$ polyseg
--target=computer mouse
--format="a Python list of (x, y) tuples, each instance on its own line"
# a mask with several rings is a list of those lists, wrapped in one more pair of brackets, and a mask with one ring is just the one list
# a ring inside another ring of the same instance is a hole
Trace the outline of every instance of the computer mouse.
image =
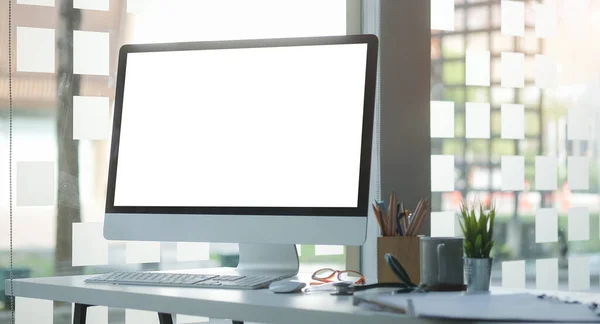
[(303, 282), (294, 280), (281, 280), (283, 281), (278, 281), (272, 282), (269, 286), (269, 290), (275, 293), (293, 293), (301, 291), (301, 289), (305, 287), (307, 283)]

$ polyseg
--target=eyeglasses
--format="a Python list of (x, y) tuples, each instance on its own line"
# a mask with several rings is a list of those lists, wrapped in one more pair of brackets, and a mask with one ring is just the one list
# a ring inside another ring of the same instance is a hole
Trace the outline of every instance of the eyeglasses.
[[(332, 282), (337, 280), (338, 281), (352, 281), (356, 284), (364, 284), (365, 280), (364, 276), (359, 272), (352, 270), (336, 270), (329, 268), (325, 268), (315, 271), (312, 275), (312, 279), (319, 282), (312, 282), (311, 285), (315, 285)], [(356, 280), (357, 276), (360, 279)]]

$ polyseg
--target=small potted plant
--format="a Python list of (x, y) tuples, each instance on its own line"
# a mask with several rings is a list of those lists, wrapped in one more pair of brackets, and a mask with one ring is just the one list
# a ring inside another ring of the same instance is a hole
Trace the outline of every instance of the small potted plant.
[(489, 291), (490, 279), (493, 259), (489, 257), (494, 244), (493, 235), (495, 215), (495, 205), (492, 203), (487, 206), (479, 203), (479, 218), (477, 218), (475, 205), (470, 208), (464, 201), (461, 207), (460, 225), (464, 236), (464, 250), (465, 254), (464, 263), (465, 279), (467, 286), (467, 292), (478, 292)]

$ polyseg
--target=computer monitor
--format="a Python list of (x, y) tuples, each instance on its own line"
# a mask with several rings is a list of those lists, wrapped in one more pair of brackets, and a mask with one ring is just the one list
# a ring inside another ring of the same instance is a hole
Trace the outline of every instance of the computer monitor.
[(125, 45), (120, 49), (110, 157), (104, 235), (109, 240), (227, 242), (267, 245), (320, 244), (360, 245), (365, 241), (369, 203), (369, 190), (378, 40), (373, 34), (329, 37)]

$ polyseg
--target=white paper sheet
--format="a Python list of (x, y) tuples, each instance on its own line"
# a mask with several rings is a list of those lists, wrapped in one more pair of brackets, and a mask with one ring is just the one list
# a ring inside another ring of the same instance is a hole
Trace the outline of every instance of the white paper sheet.
[(524, 2), (520, 1), (512, 1), (503, 0), (501, 3), (501, 32), (503, 35), (514, 36), (524, 36), (525, 18), (525, 7)]
[(514, 321), (518, 322), (531, 321), (538, 321), (563, 322), (567, 321), (584, 322), (597, 322), (598, 318), (586, 305), (578, 304), (569, 304), (562, 302), (555, 302), (538, 298), (534, 295), (525, 294), (486, 295), (480, 294), (474, 294), (458, 297), (437, 297), (429, 298), (425, 297), (413, 298), (414, 315), (421, 317), (429, 317), (455, 319)]
[(537, 243), (558, 242), (558, 210), (553, 208), (541, 208), (536, 211), (535, 226), (535, 238)]
[(437, 30), (454, 31), (454, 0), (431, 0), (431, 30)]
[(431, 188), (432, 192), (441, 192), (454, 191), (454, 155), (431, 155)]
[(454, 138), (454, 126), (455, 128), (454, 119), (455, 114), (454, 111), (454, 102), (448, 101), (431, 101), (430, 105), (431, 109), (430, 127), (430, 134), (431, 138)]
[(524, 156), (502, 156), (501, 159), (502, 188), (503, 191), (519, 191), (524, 190)]
[(550, 190), (556, 190), (558, 182), (558, 161), (557, 157), (547, 156), (535, 156), (535, 188), (537, 191)]
[(466, 102), (466, 138), (475, 138), (490, 139), (490, 103), (478, 103)]
[(55, 73), (55, 42), (55, 29), (24, 27), (17, 27), (16, 38), (16, 67), (18, 72), (30, 72)]
[(501, 104), (501, 138), (506, 139), (524, 139), (524, 127), (525, 123), (524, 110), (524, 105), (520, 104)]
[(558, 259), (554, 258), (552, 259), (540, 259), (536, 260), (536, 289), (541, 290), (559, 290), (558, 264)]
[(50, 206), (54, 205), (56, 200), (55, 165), (54, 161), (17, 161), (16, 192), (16, 205), (25, 207), (40, 206)]
[(490, 51), (472, 50), (466, 50), (466, 86), (490, 86)]
[(501, 87), (518, 88), (524, 88), (525, 63), (525, 58), (524, 53), (502, 52), (501, 55)]

